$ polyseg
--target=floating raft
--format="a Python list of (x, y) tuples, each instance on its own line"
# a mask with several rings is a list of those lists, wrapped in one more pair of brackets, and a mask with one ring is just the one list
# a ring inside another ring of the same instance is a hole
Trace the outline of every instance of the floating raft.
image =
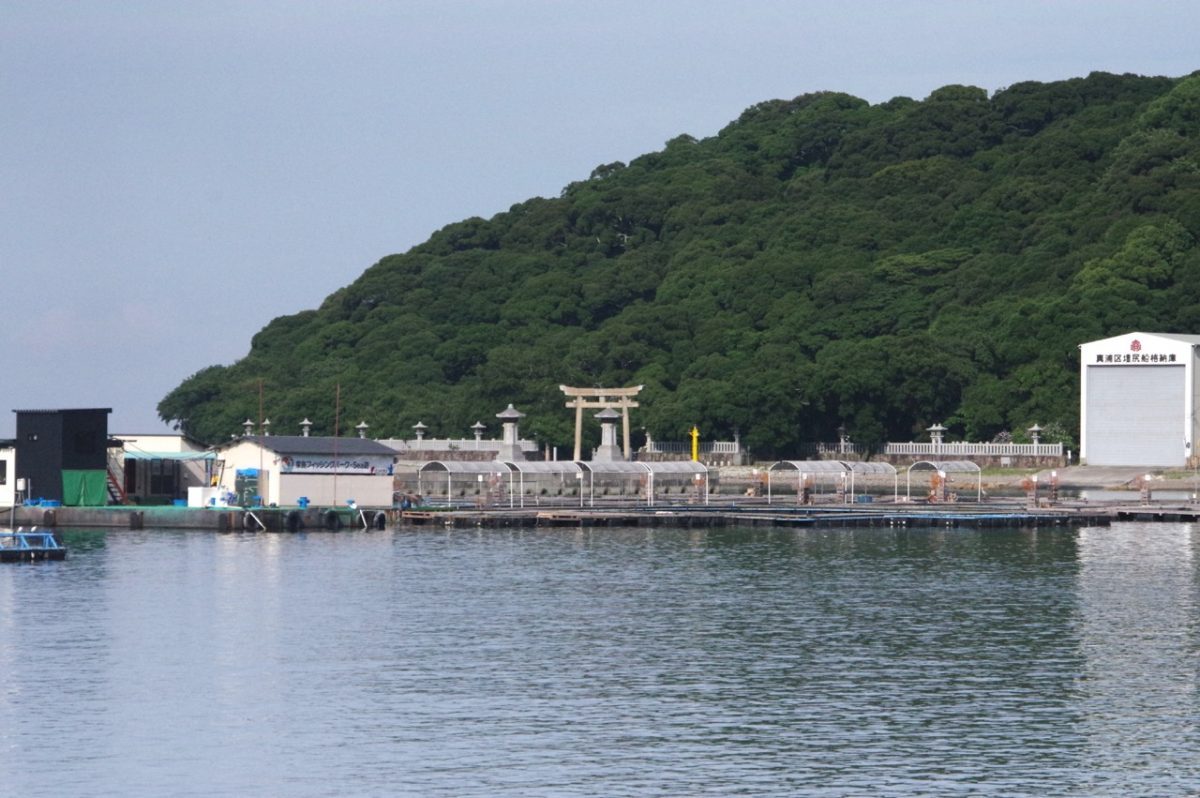
[(0, 562), (28, 562), (38, 560), (62, 560), (66, 558), (67, 550), (58, 540), (52, 532), (28, 531), (0, 531)]
[(671, 509), (572, 509), (406, 512), (400, 514), (400, 525), (435, 525), (453, 527), (637, 527), (656, 526), (697, 527), (771, 526), (780, 527), (842, 527), (846, 526), (1004, 528), (1106, 526), (1112, 521), (1112, 515), (1104, 512), (1083, 512), (1067, 510), (965, 509), (894, 508), (869, 510), (830, 508), (795, 508), (682, 507)]

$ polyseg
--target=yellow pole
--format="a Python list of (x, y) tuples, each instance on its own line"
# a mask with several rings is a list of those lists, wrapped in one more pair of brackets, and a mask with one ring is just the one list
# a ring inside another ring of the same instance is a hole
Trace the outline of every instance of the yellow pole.
[(700, 432), (694, 425), (690, 433), (692, 442), (691, 451), (691, 459), (694, 463), (699, 461), (699, 440)]

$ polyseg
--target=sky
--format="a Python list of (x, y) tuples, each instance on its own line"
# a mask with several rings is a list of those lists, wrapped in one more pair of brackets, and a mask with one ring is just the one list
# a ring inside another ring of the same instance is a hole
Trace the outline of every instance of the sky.
[(0, 0), (0, 357), (0, 438), (14, 435), (16, 409), (109, 407), (112, 433), (167, 432), (156, 404), (192, 373), (246, 356), (252, 336), (274, 318), (313, 308), (388, 254), (404, 252), (447, 224), (474, 216), (489, 217), (533, 196), (553, 197), (597, 166), (655, 151), (676, 135), (712, 136), (752, 104), (822, 90), (843, 91), (875, 103), (900, 95), (921, 99), (945, 84), (968, 84), (994, 91), (1017, 82), (1061, 80), (1098, 71), (1179, 77), (1200, 69), (1200, 4), (1192, 0), (837, 0), (407, 0), (346, 2), (293, 0)]

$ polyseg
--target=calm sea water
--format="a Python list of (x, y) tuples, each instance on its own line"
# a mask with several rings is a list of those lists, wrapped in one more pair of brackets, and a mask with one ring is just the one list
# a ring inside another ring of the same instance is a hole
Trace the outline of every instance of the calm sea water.
[(16, 796), (911, 796), (1175, 796), (1200, 792), (1200, 616), (1196, 559), (1200, 535), (1193, 525), (1122, 524), (1107, 528), (1060, 531), (869, 530), (767, 531), (706, 530), (402, 531), (276, 535), (145, 530), (69, 532), (66, 562), (0, 566), (0, 794)]

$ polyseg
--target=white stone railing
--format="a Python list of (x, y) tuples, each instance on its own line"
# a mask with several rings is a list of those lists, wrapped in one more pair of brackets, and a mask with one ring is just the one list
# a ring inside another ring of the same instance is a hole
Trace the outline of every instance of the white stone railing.
[(814, 451), (818, 454), (822, 455), (831, 454), (851, 454), (858, 455), (866, 452), (866, 447), (862, 445), (847, 441), (844, 443), (819, 443), (815, 444)]
[(905, 456), (961, 456), (1062, 457), (1064, 451), (1062, 443), (1019, 444), (1015, 443), (981, 443), (959, 442), (923, 443), (910, 442), (906, 443), (885, 443), (884, 455)]
[[(684, 442), (668, 442), (650, 441), (641, 449), (648, 454), (691, 454), (691, 444)], [(699, 443), (699, 452), (703, 454), (737, 454), (741, 452), (740, 443), (736, 441), (709, 441)]]

